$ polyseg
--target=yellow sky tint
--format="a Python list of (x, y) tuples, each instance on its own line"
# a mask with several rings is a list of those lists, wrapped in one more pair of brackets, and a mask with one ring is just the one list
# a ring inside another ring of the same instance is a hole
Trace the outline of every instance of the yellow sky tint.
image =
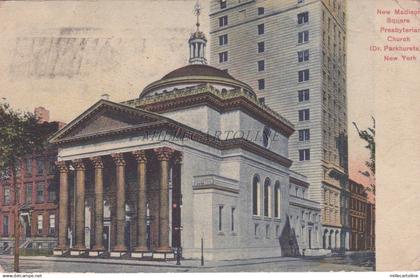
[[(148, 83), (160, 78), (169, 71), (186, 64), (188, 59), (187, 40), (190, 32), (194, 30), (195, 18), (193, 13), (194, 1), (99, 1), (57, 1), (17, 1), (1, 3), (0, 12), (0, 71), (1, 97), (5, 97), (15, 107), (32, 111), (35, 106), (43, 106), (50, 110), (52, 119), (69, 122), (99, 99), (103, 93), (109, 93), (112, 101), (120, 101), (135, 98)], [(357, 171), (368, 154), (350, 122), (357, 121), (362, 128), (371, 125), (370, 117), (373, 113), (374, 98), (372, 81), (372, 65), (367, 62), (369, 58), (367, 37), (373, 36), (372, 17), (360, 16), (360, 12), (368, 12), (371, 8), (371, 1), (349, 1), (348, 10), (348, 18), (358, 18), (358, 20), (350, 20), (348, 26), (348, 89), (349, 149), (351, 165), (357, 165)], [(74, 62), (70, 59), (58, 65), (53, 63), (56, 52), (51, 51), (51, 47), (69, 55), (83, 60), (81, 68), (66, 66)], [(208, 33), (208, 12), (207, 1), (203, 1), (203, 9), (201, 29)], [(42, 57), (48, 55), (39, 61), (48, 60), (45, 65), (32, 61), (33, 57)], [(68, 42), (59, 41), (60, 35), (75, 39)], [(86, 44), (83, 55), (79, 45)], [(355, 169), (350, 170), (359, 175)]]

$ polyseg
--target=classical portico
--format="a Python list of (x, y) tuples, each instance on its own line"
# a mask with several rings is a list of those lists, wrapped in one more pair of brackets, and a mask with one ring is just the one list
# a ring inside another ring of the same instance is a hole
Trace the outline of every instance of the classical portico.
[[(169, 203), (170, 195), (169, 180), (172, 175), (179, 177), (181, 168), (177, 167), (182, 159), (181, 153), (169, 147), (159, 147), (150, 149), (135, 150), (130, 152), (118, 153), (59, 162), (58, 167), (60, 174), (60, 186), (59, 245), (55, 251), (57, 255), (64, 254), (70, 251), (70, 255), (81, 255), (86, 253), (90, 256), (108, 255), (112, 257), (120, 257), (128, 254), (134, 257), (152, 256), (156, 258), (168, 258), (172, 257), (174, 245), (170, 243), (171, 231), (169, 215), (172, 207)], [(92, 248), (87, 247), (85, 235), (85, 208), (88, 198), (86, 191), (89, 186), (93, 188), (93, 193), (89, 198), (94, 200), (93, 234), (91, 234)], [(111, 250), (105, 250), (107, 245), (104, 241), (104, 199), (111, 199), (111, 212), (111, 224), (114, 228), (116, 235), (110, 235)], [(68, 239), (69, 221), (70, 196), (69, 192), (70, 170), (74, 180), (74, 203), (75, 243), (71, 247)], [(131, 238), (127, 240), (126, 207), (129, 203), (128, 199), (134, 200), (132, 204), (136, 209), (135, 221), (137, 225), (130, 227)], [(180, 192), (179, 183), (174, 182), (170, 192)], [(131, 182), (127, 182), (127, 175), (130, 176)], [(172, 225), (179, 225), (176, 221), (172, 221)], [(133, 198), (131, 193), (138, 193)], [(104, 192), (104, 188), (108, 188), (108, 192)], [(135, 168), (135, 174), (130, 170)], [(171, 200), (177, 200), (175, 195)], [(116, 195), (113, 200), (111, 195)]]

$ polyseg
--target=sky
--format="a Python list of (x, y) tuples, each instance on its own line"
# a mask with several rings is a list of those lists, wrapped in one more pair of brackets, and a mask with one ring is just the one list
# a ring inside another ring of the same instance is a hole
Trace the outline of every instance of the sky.
[[(121, 101), (136, 98), (144, 87), (172, 70), (187, 64), (188, 55), (187, 40), (195, 27), (195, 18), (193, 12), (195, 0), (152, 1), (142, 0), (138, 1), (87, 1), (13, 1), (0, 3), (0, 97), (5, 98), (15, 108), (31, 111), (39, 105), (49, 109), (52, 120), (69, 122), (97, 101), (103, 93), (108, 93), (111, 101)], [(348, 19), (357, 18), (348, 22), (347, 38), (348, 44), (348, 71), (347, 75), (349, 151), (350, 171), (352, 177), (358, 181), (369, 182), (357, 171), (365, 169), (364, 162), (369, 155), (351, 123), (356, 121), (362, 129), (371, 125), (371, 117), (374, 113), (373, 65), (368, 62), (370, 40), (374, 35), (374, 11), (375, 1), (348, 1)], [(202, 1), (203, 7), (201, 29), (208, 34), (209, 27), (207, 1)]]

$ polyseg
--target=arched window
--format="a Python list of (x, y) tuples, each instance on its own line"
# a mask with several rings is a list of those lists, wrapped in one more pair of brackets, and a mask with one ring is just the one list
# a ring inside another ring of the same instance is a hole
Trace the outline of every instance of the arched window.
[(252, 197), (253, 211), (253, 215), (259, 215), (259, 195), (260, 179), (256, 174), (253, 179), (252, 190)]
[(271, 202), (271, 182), (269, 178), (266, 178), (264, 184), (264, 216), (269, 217), (271, 216), (271, 210), (270, 206)]
[(274, 217), (276, 218), (280, 218), (280, 185), (279, 181), (276, 181), (274, 189)]
[(263, 145), (266, 149), (267, 148), (269, 147), (269, 140), (271, 133), (271, 131), (269, 127), (265, 127), (263, 131)]

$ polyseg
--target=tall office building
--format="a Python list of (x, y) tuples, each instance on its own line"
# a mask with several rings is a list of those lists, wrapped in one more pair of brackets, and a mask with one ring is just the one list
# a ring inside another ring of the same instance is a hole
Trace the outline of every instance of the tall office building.
[(294, 162), (291, 168), (307, 176), (310, 183), (309, 192), (310, 198), (321, 203), (323, 226), (323, 247), (333, 249), (348, 248), (349, 229), (348, 224), (349, 197), (348, 186), (346, 68), (346, 0), (210, 0), (211, 65), (226, 70), (233, 76), (251, 85), (258, 94), (260, 100), (289, 120), (295, 125), (296, 132), (292, 136), (289, 146), (289, 156)]

